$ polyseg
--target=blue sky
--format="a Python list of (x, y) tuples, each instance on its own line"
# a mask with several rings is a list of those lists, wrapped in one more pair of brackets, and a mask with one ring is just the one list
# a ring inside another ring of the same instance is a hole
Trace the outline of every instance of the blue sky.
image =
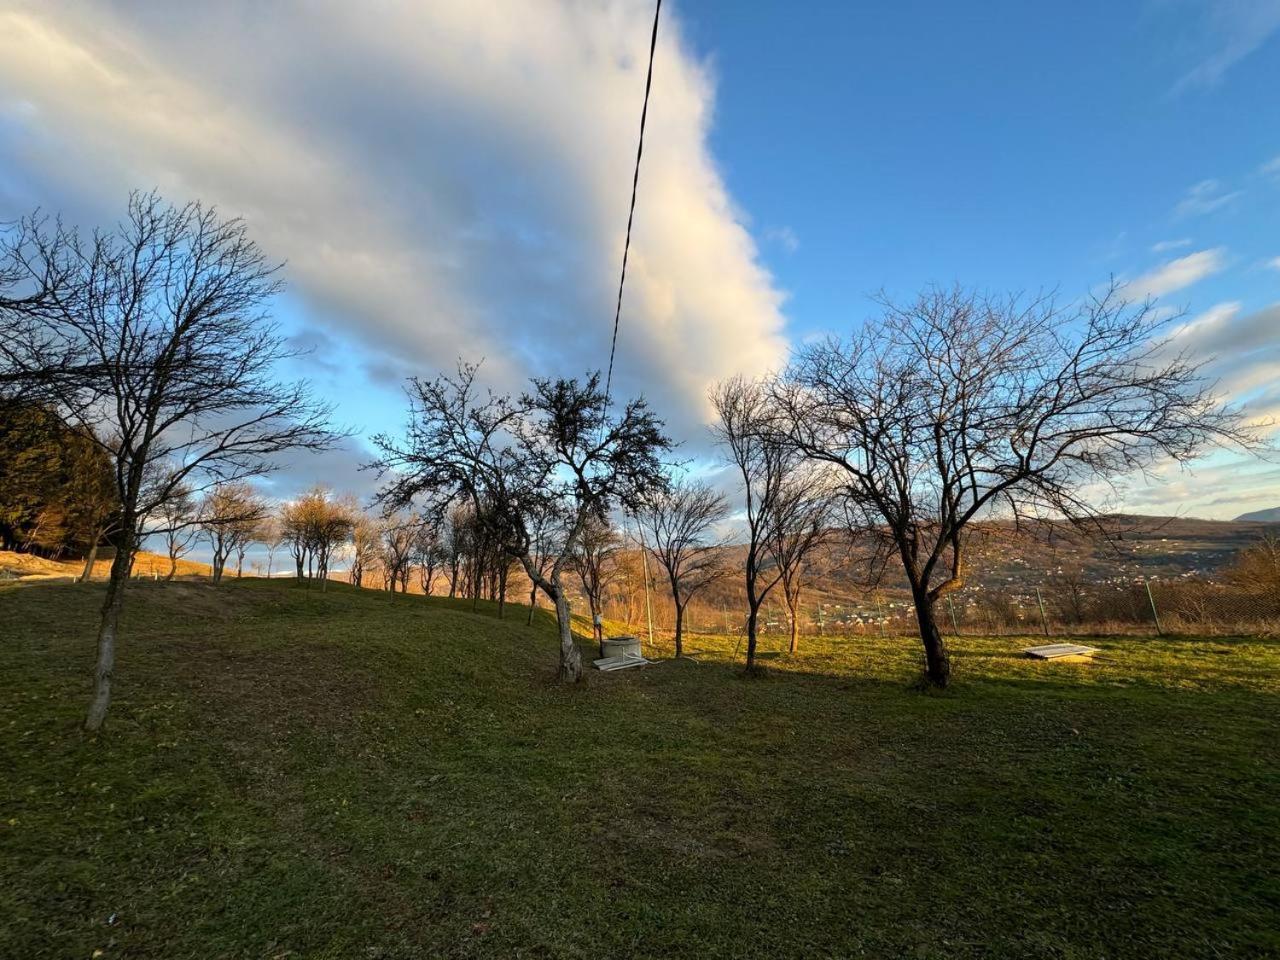
[[(1229, 43), (1207, 5), (1086, 3), (1051, 6), (1018, 3), (916, 4), (690, 4), (687, 20), (692, 43), (713, 60), (721, 85), (711, 143), (732, 193), (764, 235), (761, 251), (788, 294), (788, 321), (797, 332), (841, 324), (866, 312), (865, 294), (882, 286), (906, 294), (927, 280), (957, 281), (1002, 289), (1059, 286), (1067, 293), (1086, 288), (1108, 274), (1135, 275), (1172, 257), (1151, 250), (1160, 241), (1191, 240), (1180, 252), (1227, 245), (1233, 267), (1178, 299), (1205, 307), (1217, 297), (1260, 307), (1280, 297), (1280, 272), (1251, 269), (1279, 249), (1280, 180), (1267, 181), (1258, 168), (1280, 154), (1280, 45), (1270, 36), (1211, 81), (1185, 79)], [(1219, 181), (1218, 196), (1243, 191), (1237, 199), (1200, 216), (1175, 212), (1195, 183)], [(796, 250), (768, 239), (770, 226), (795, 238)]]
[[(845, 331), (871, 315), (868, 293), (910, 294), (929, 282), (1079, 295), (1114, 275), (1186, 312), (1185, 342), (1256, 417), (1280, 412), (1280, 109), (1280, 0), (1046, 4), (665, 2), (619, 358), (619, 390), (648, 393), (692, 455), (707, 453), (705, 388), (719, 376), (775, 368), (806, 336)], [(286, 261), (289, 287), (276, 315), (311, 355), (296, 371), (312, 377), (363, 435), (399, 425), (402, 377), (482, 357), (493, 384), (511, 390), (530, 375), (579, 372), (605, 364), (652, 6), (646, 0), (588, 3), (533, 2), (186, 4), (0, 0), (0, 218), (43, 205), (87, 225), (117, 217), (130, 187), (156, 187), (176, 201), (198, 196), (244, 218), (270, 256)], [(1126, 494), (1130, 509), (1223, 517), (1280, 503), (1280, 469), (1219, 453), (1191, 476), (1163, 470)], [(341, 454), (287, 464), (275, 487), (282, 496), (314, 479), (366, 492), (361, 439)]]

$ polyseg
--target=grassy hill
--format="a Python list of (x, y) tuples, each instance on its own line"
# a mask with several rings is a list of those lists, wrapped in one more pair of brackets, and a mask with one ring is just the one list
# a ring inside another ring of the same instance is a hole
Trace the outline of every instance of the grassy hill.
[(226, 584), (136, 582), (131, 590), (108, 729), (97, 739), (79, 732), (92, 660), (92, 626), (102, 587), (40, 583), (0, 586), (0, 957), (462, 957), (1213, 957), (1276, 955), (1280, 883), (1273, 849), (1280, 826), (1280, 643), (1253, 639), (1099, 641), (1107, 660), (1091, 665), (1033, 663), (1017, 657), (1018, 640), (960, 640), (955, 688), (940, 696), (911, 691), (919, 654), (911, 640), (807, 640), (799, 657), (766, 656), (767, 677), (747, 681), (734, 666), (735, 638), (697, 638), (699, 663), (667, 661), (565, 687), (554, 682), (555, 646), (550, 623), (469, 613), (469, 603), (250, 579)]
[[(76, 579), (83, 573), (84, 560), (51, 560), (31, 554), (0, 550), (0, 580), (19, 579)], [(171, 565), (168, 557), (140, 550), (134, 560), (134, 575), (138, 577), (166, 577)], [(206, 564), (180, 559), (177, 563), (176, 575), (180, 577), (208, 576), (211, 568)], [(95, 562), (92, 576), (96, 579), (105, 579), (109, 574), (112, 560), (104, 559)]]

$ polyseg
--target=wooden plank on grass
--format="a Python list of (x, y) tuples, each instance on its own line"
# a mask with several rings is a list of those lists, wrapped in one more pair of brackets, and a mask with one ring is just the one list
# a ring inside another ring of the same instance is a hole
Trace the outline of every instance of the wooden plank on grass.
[(597, 659), (593, 663), (596, 668), (603, 671), (613, 671), (638, 666), (648, 665), (649, 661), (641, 656), (633, 654), (626, 654), (621, 656)]
[(1058, 643), (1025, 648), (1024, 653), (1030, 657), (1045, 660), (1068, 658), (1086, 658), (1091, 657), (1099, 651), (1095, 648), (1077, 644)]

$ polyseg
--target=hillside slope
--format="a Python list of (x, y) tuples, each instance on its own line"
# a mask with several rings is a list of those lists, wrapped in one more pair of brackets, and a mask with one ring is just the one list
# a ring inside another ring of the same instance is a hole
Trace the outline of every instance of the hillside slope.
[[(82, 574), (84, 566), (83, 560), (50, 560), (31, 554), (0, 550), (0, 579), (76, 579)], [(166, 576), (171, 568), (168, 557), (142, 551), (135, 557), (134, 575), (143, 577)], [(206, 564), (179, 559), (177, 563), (177, 577), (209, 576), (211, 568)], [(92, 575), (94, 579), (105, 579), (109, 574), (111, 563), (109, 559), (95, 561)]]
[(1243, 514), (1235, 518), (1236, 522), (1249, 522), (1280, 523), (1280, 507), (1275, 507)]
[(912, 641), (807, 641), (795, 659), (766, 650), (769, 677), (749, 682), (733, 666), (736, 638), (697, 638), (699, 663), (668, 661), (566, 687), (555, 682), (555, 636), (544, 615), (528, 628), (517, 608), (506, 621), (460, 602), (248, 579), (215, 589), (201, 582), (135, 583), (124, 618), (114, 707), (100, 739), (81, 734), (100, 585), (19, 584), (0, 587), (0, 916), (0, 957), (382, 957), (1112, 957), (1260, 955), (1275, 951), (1273, 838), (1280, 827), (1280, 745), (1273, 736), (1280, 653), (1275, 641), (1100, 641), (1108, 660), (1092, 665), (1041, 665), (1015, 657), (1018, 641), (966, 639), (957, 646), (957, 687), (938, 697), (910, 691), (919, 655)]

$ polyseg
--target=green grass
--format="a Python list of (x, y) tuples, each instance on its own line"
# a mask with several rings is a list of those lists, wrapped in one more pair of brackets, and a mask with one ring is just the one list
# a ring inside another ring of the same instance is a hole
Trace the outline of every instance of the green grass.
[(546, 619), (527, 629), (518, 607), (505, 622), (465, 604), (334, 588), (323, 594), (272, 581), (132, 585), (108, 730), (97, 739), (81, 734), (100, 587), (36, 585), (0, 589), (0, 957), (355, 957), (1235, 957), (1279, 954), (1280, 643), (1255, 639), (1100, 639), (1107, 661), (1088, 666), (1020, 660), (1016, 639), (956, 641), (956, 684), (941, 696), (910, 690), (920, 659), (911, 640), (804, 641), (802, 655), (769, 657), (764, 679), (746, 679), (731, 661), (734, 639), (694, 638), (699, 663), (669, 661), (564, 687), (554, 682), (555, 639)]

